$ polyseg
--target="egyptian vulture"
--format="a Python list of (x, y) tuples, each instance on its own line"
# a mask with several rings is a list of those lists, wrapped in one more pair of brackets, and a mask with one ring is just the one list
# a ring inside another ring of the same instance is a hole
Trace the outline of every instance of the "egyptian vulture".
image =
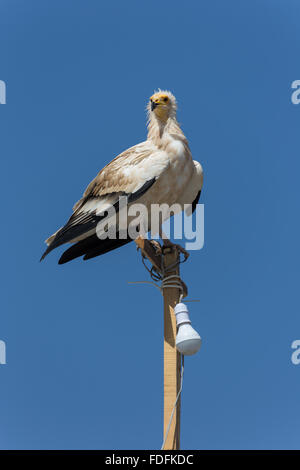
[[(82, 197), (74, 206), (72, 215), (65, 225), (46, 240), (48, 247), (42, 256), (41, 261), (51, 251), (64, 243), (73, 243), (62, 255), (59, 260), (59, 264), (63, 264), (75, 258), (83, 256), (85, 260), (101, 255), (126, 244), (133, 239), (128, 236), (118, 237), (118, 225), (115, 238), (101, 238), (96, 228), (109, 208), (114, 208), (117, 213), (120, 196), (127, 196), (127, 209), (134, 203), (142, 204), (150, 211), (153, 204), (167, 204), (171, 206), (176, 203), (182, 206), (189, 203), (194, 211), (199, 199), (203, 182), (203, 172), (200, 163), (193, 161), (188, 142), (179, 125), (176, 118), (177, 101), (170, 91), (158, 91), (152, 95), (148, 104), (148, 131), (147, 140), (132, 147), (117, 156), (101, 170), (93, 181), (89, 184)], [(148, 231), (151, 227), (151, 219), (149, 219)]]

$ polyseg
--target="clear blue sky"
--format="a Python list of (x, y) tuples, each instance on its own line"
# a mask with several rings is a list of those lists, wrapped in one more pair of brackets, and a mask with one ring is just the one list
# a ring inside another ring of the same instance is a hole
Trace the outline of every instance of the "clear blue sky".
[(300, 78), (299, 58), (300, 54), (299, 2), (282, 0), (161, 2), (72, 0), (2, 0), (0, 4), (0, 79), (7, 83), (7, 104), (0, 106), (1, 138), (1, 193), (2, 197), (0, 338), (7, 344), (7, 365), (0, 365), (0, 447), (11, 449), (102, 449), (159, 448), (162, 440), (162, 297), (149, 286), (128, 286), (127, 281), (149, 279), (132, 244), (88, 263), (80, 260), (58, 267), (59, 249), (39, 264), (44, 239), (66, 221), (73, 204), (97, 172), (118, 153), (145, 138), (145, 104), (156, 87), (171, 89), (179, 101), (179, 119), (189, 140), (194, 158), (202, 162), (205, 178), (202, 201), (205, 205), (205, 247), (194, 253), (181, 271), (192, 297), (202, 300), (189, 306), (193, 323), (204, 339), (200, 354), (187, 359), (182, 406), (182, 447), (186, 449), (300, 448), (299, 433), (300, 405), (300, 366), (291, 364), (291, 341), (300, 339), (299, 292), (299, 194), (299, 134), (300, 106), (291, 104), (291, 82)]

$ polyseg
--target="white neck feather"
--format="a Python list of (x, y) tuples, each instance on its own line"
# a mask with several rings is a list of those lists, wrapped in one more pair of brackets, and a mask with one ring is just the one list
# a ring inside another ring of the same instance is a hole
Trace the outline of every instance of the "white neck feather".
[(153, 114), (151, 113), (149, 118), (148, 127), (148, 134), (147, 139), (152, 141), (156, 145), (161, 148), (162, 143), (162, 139), (168, 134), (175, 134), (185, 139), (185, 137), (177, 121), (175, 116), (170, 117), (164, 122), (159, 119)]

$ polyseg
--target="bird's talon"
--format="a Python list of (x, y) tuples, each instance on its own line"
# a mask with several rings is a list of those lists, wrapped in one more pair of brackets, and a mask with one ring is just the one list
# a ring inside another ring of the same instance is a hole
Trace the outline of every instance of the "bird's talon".
[(186, 251), (181, 245), (177, 244), (175, 244), (176, 248), (177, 248), (178, 252), (183, 254), (186, 260), (190, 255), (189, 252)]
[(159, 242), (155, 240), (149, 240), (149, 241), (153, 247), (156, 253), (156, 255), (161, 255), (162, 253), (162, 248)]

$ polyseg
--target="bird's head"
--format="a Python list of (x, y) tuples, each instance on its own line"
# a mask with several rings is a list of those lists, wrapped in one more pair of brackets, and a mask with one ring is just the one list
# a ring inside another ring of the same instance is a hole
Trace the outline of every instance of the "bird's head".
[(166, 122), (169, 117), (176, 117), (176, 111), (177, 107), (176, 100), (173, 94), (169, 91), (164, 91), (158, 90), (160, 91), (154, 93), (150, 98), (148, 109), (151, 117), (152, 112), (161, 122)]

